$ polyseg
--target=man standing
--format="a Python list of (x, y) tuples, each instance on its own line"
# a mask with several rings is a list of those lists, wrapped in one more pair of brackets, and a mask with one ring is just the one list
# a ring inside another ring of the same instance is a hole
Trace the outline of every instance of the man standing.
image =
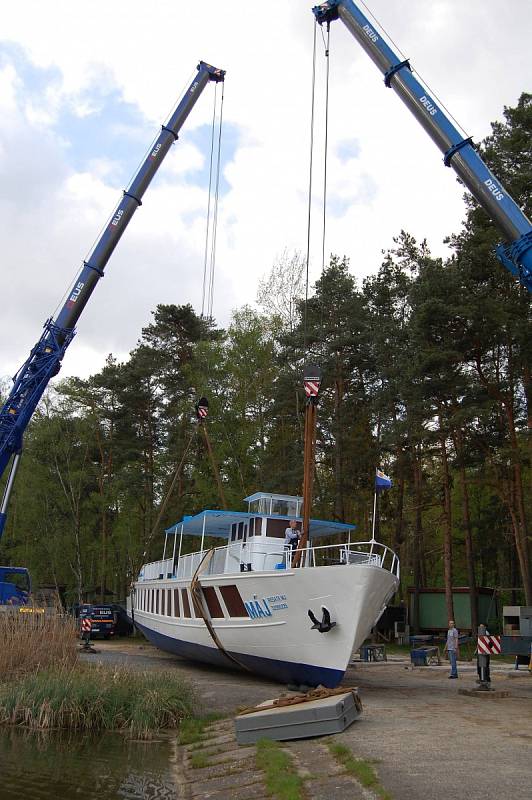
[(297, 524), (296, 520), (292, 519), (289, 523), (289, 527), (285, 531), (285, 538), (284, 542), (285, 548), (291, 548), (294, 552), (297, 547), (299, 542), (300, 537), (300, 533), (297, 528)]
[(444, 650), (448, 652), (451, 669), (450, 679), (458, 678), (457, 667), (457, 659), (459, 652), (459, 636), (458, 631), (455, 627), (454, 620), (449, 620), (448, 626), (447, 639)]

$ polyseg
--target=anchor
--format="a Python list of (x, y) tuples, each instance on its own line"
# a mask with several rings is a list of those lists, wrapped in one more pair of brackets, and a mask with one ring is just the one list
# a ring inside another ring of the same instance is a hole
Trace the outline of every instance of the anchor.
[(331, 622), (330, 613), (326, 607), (322, 606), (322, 611), (323, 613), (321, 622), (319, 621), (314, 614), (311, 609), (308, 610), (308, 614), (310, 618), (313, 623), (311, 629), (316, 629), (321, 633), (328, 632), (338, 623), (334, 622)]

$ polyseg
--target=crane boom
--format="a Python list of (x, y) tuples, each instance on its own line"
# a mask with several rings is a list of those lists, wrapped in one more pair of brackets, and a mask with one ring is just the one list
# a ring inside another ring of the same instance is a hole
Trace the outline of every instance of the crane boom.
[(121, 199), (106, 226), (82, 267), (81, 271), (56, 318), (47, 320), (42, 334), (26, 361), (13, 379), (14, 383), (8, 398), (0, 412), (0, 478), (11, 461), (0, 510), (0, 539), (5, 527), (7, 508), (21, 454), (23, 435), (37, 405), (51, 378), (58, 373), (65, 351), (75, 335), (75, 326), (96, 285), (104, 273), (105, 267), (134, 213), (141, 204), (143, 195), (171, 146), (177, 140), (179, 132), (206, 85), (211, 81), (222, 82), (226, 72), (201, 61), (191, 83), (167, 123), (162, 126), (160, 133)]
[(313, 8), (316, 21), (321, 24), (340, 19), (383, 74), (385, 85), (389, 88), (393, 88), (444, 155), (444, 165), (452, 167), (469, 190), (500, 230), (505, 238), (505, 243), (498, 246), (497, 256), (503, 265), (532, 292), (532, 224), (498, 179), (490, 170), (476, 151), (471, 138), (466, 138), (458, 131), (439, 104), (413, 74), (408, 60), (400, 60), (375, 28), (352, 0), (329, 0)]

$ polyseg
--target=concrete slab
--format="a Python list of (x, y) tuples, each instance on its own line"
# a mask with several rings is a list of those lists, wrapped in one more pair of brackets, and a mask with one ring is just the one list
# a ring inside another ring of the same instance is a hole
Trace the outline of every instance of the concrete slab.
[(478, 698), (482, 698), (486, 700), (491, 699), (491, 700), (505, 698), (510, 696), (510, 691), (490, 689), (488, 690), (483, 690), (479, 688), (463, 688), (458, 690), (458, 693), (465, 696)]

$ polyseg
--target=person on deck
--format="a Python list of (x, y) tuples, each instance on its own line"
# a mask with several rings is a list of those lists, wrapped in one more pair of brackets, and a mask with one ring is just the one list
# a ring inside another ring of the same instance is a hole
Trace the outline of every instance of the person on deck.
[(292, 519), (289, 523), (289, 527), (285, 531), (285, 538), (284, 542), (285, 548), (290, 548), (294, 551), (296, 550), (299, 543), (300, 537), (300, 533), (297, 528), (297, 524), (296, 520)]
[(458, 678), (457, 665), (457, 660), (459, 652), (459, 633), (455, 626), (454, 620), (449, 620), (448, 626), (447, 639), (444, 649), (448, 653), (451, 669), (450, 679)]

